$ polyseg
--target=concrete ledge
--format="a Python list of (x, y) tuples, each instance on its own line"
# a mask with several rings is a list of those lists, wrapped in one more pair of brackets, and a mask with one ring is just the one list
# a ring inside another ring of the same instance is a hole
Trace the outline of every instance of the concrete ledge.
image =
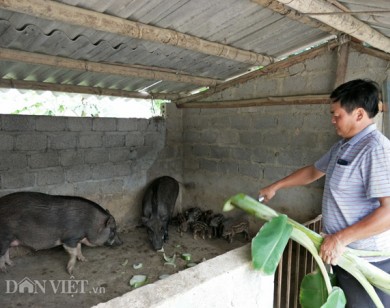
[(224, 308), (235, 307), (239, 308), (244, 307), (248, 308), (252, 307), (273, 308), (273, 302), (274, 276), (263, 276), (258, 272), (253, 270), (250, 259), (250, 244), (234, 250), (168, 277), (167, 278), (134, 290), (111, 300), (105, 303), (101, 303), (93, 307), (102, 308), (118, 308), (125, 307), (140, 308), (149, 307), (169, 308), (178, 307), (195, 308), (204, 307), (219, 307)]

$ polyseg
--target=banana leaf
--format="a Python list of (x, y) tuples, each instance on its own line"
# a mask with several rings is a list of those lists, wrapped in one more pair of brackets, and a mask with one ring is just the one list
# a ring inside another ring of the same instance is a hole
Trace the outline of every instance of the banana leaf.
[(326, 302), (321, 308), (344, 308), (346, 304), (346, 299), (344, 293), (341, 288), (337, 287), (334, 287), (328, 298)]
[[(299, 298), (300, 302), (302, 308), (325, 307), (334, 307), (332, 306), (324, 306), (327, 302), (328, 296), (328, 292), (326, 284), (324, 280), (323, 275), (320, 271), (315, 271), (306, 275), (301, 282)], [(331, 282), (332, 286), (335, 286), (336, 278), (334, 274), (328, 274)], [(337, 299), (338, 291), (332, 296)], [(345, 296), (344, 298), (344, 306), (333, 306), (336, 307), (345, 307)], [(333, 287), (331, 294), (334, 292), (335, 288)], [(343, 296), (345, 295), (341, 290)]]
[(274, 274), (284, 250), (290, 237), (293, 227), (287, 223), (288, 219), (286, 215), (281, 215), (272, 219), (268, 222), (264, 224), (256, 236), (252, 240), (252, 261), (253, 267), (266, 275), (270, 275)]

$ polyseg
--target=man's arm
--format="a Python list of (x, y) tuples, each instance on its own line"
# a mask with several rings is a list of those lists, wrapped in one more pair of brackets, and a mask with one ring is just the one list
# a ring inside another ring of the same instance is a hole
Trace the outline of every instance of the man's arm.
[(259, 191), (259, 195), (263, 196), (265, 202), (266, 202), (273, 198), (276, 193), (279, 189), (291, 187), (300, 186), (306, 185), (311, 183), (325, 175), (323, 172), (315, 168), (314, 165), (310, 165), (297, 170), (286, 177), (264, 188)]
[(360, 221), (332, 235), (327, 235), (322, 243), (320, 251), (320, 256), (326, 263), (337, 264), (337, 260), (342, 253), (347, 245), (358, 240), (364, 239), (386, 231), (390, 229), (390, 197), (383, 197), (379, 199), (381, 206)]

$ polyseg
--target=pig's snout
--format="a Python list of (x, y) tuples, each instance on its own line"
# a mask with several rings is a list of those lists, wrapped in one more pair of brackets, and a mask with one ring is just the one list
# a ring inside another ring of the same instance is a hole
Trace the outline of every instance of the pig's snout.
[(104, 245), (107, 246), (119, 246), (123, 244), (123, 242), (118, 235), (119, 234), (115, 234), (114, 236), (109, 238), (105, 243)]

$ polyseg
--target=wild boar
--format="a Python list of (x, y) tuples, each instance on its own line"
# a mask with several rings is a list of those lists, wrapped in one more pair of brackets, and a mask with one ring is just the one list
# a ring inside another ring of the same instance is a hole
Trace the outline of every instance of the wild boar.
[(147, 188), (144, 195), (142, 203), (142, 223), (147, 229), (149, 240), (155, 250), (159, 250), (163, 247), (163, 243), (168, 240), (168, 225), (172, 217), (176, 201), (179, 191), (179, 183), (174, 178), (167, 176), (163, 176), (154, 180)]
[(35, 250), (40, 250), (62, 245), (70, 256), (67, 268), (68, 273), (72, 274), (77, 259), (81, 261), (86, 260), (81, 251), (81, 244), (92, 246), (106, 245), (111, 246), (123, 244), (116, 231), (116, 223), (114, 217), (107, 211), (97, 204), (81, 197), (52, 195), (35, 192), (17, 192), (0, 197), (0, 270), (5, 271), (6, 265), (12, 265), (9, 255), (9, 247), (21, 245), (29, 247)]

